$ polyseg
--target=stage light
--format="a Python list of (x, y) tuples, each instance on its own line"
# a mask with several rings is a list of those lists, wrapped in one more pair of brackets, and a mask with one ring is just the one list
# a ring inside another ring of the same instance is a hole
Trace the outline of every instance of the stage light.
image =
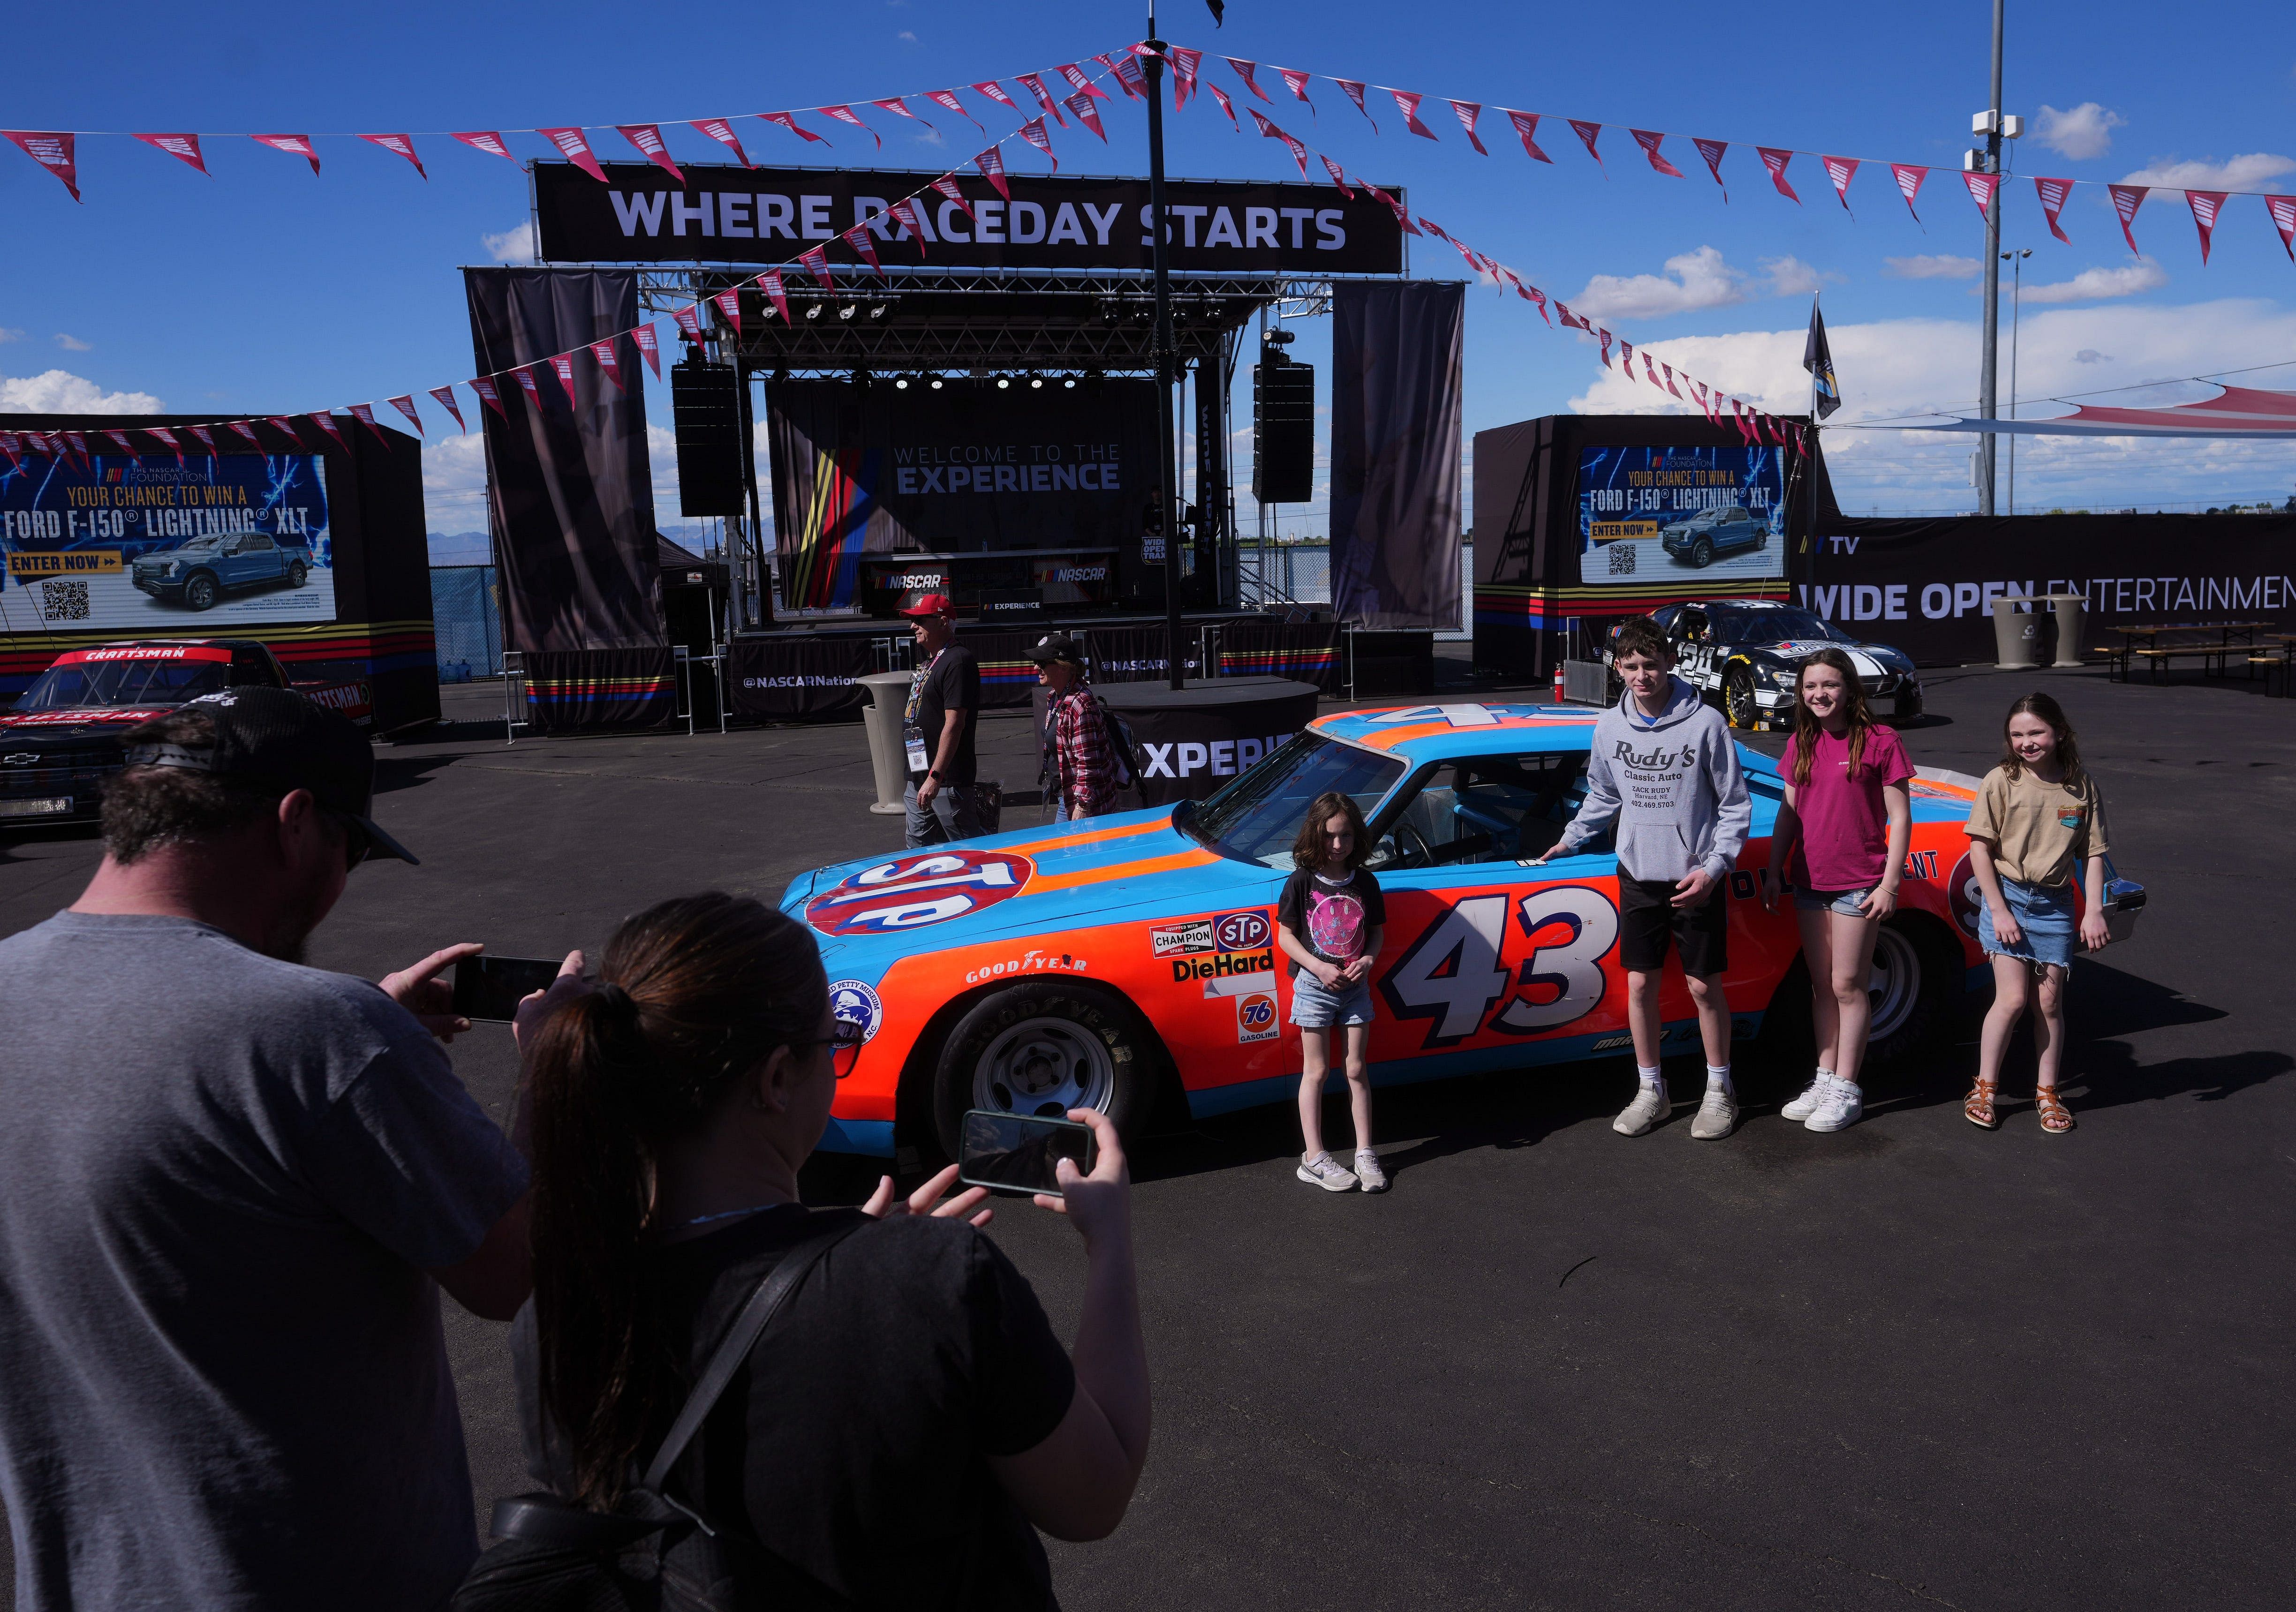
[(818, 320), (824, 305), (817, 301), (808, 307), (804, 315), (808, 320)]
[(906, 374), (896, 377), (894, 383), (896, 389), (908, 389), (911, 384), (910, 380)]
[(1031, 389), (1042, 389), (1044, 383), (1043, 376), (1033, 371), (1029, 371), (1027, 376), (1028, 381)]
[(1062, 385), (1064, 389), (1074, 389), (1078, 383), (1077, 376), (1070, 375), (1062, 379)]
[(1010, 376), (1000, 375), (996, 378), (995, 384), (997, 389), (1009, 389), (1011, 383)]
[(943, 378), (938, 372), (927, 372), (922, 378), (925, 384), (930, 389), (943, 389)]
[(850, 321), (858, 310), (858, 304), (848, 304), (840, 307), (838, 311), (838, 316), (840, 321)]
[(857, 390), (866, 390), (872, 383), (873, 378), (870, 371), (865, 368), (857, 368), (851, 373), (851, 382)]
[(881, 301), (871, 305), (869, 308), (869, 315), (873, 320), (883, 317), (888, 311), (890, 303)]

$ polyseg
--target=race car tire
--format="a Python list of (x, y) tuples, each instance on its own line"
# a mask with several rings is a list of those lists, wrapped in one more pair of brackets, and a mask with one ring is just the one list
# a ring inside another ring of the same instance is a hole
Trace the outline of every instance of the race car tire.
[(1868, 1065), (1878, 1069), (1906, 1063), (1927, 1050), (1951, 1021), (1953, 1003), (1962, 989), (1960, 949), (1932, 919), (1920, 913), (1900, 912), (1884, 922), (1876, 936), (1871, 1024), (1866, 1058)]
[(1923, 698), (1920, 692), (1910, 694), (1901, 694), (1896, 698), (1893, 709), (1893, 719), (1900, 723), (1920, 719), (1924, 715)]
[(1690, 563), (1695, 568), (1703, 569), (1710, 565), (1715, 557), (1715, 548), (1711, 538), (1702, 536), (1694, 541), (1689, 552)]
[(299, 561), (291, 562), (286, 574), (286, 580), (291, 588), (302, 588), (306, 584), (308, 571), (303, 562)]
[(947, 1158), (956, 1158), (964, 1113), (977, 1107), (1055, 1118), (1070, 1108), (1091, 1108), (1106, 1114), (1128, 1141), (1144, 1126), (1153, 1104), (1160, 1049), (1143, 1016), (1114, 992), (1081, 981), (1046, 978), (1005, 986), (977, 1002), (957, 1022), (943, 1044), (935, 1076), (933, 1115), (936, 1137)]
[(1740, 667), (1731, 669), (1726, 675), (1723, 692), (1724, 709), (1729, 727), (1741, 730), (1752, 730), (1759, 718), (1756, 703), (1752, 673), (1751, 667)]
[(214, 607), (219, 596), (219, 589), (215, 577), (206, 573), (196, 573), (186, 580), (181, 595), (186, 607), (193, 611), (203, 611)]

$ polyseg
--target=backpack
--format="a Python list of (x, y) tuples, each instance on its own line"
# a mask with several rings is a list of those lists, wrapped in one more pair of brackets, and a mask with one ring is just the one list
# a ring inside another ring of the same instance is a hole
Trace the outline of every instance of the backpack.
[(1146, 768), (1146, 757), (1125, 719), (1109, 707), (1095, 694), (1095, 702), (1101, 714), (1110, 749), (1117, 764), (1117, 788), (1129, 787), (1144, 777)]
[(497, 1501), (490, 1528), (498, 1542), (482, 1552), (449, 1602), (449, 1612), (731, 1612), (746, 1605), (726, 1540), (705, 1518), (678, 1500), (667, 1485), (692, 1440), (758, 1340), (803, 1279), (832, 1247), (870, 1222), (862, 1219), (825, 1231), (789, 1251), (743, 1305), (642, 1477), (612, 1512), (596, 1512), (544, 1491)]

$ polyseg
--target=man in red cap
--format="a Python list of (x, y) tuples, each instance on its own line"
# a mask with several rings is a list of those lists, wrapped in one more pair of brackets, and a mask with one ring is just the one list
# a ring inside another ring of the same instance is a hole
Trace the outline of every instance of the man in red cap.
[(985, 831), (976, 803), (975, 719), (980, 704), (980, 670), (975, 655), (954, 640), (953, 607), (946, 593), (925, 593), (903, 611), (913, 621), (917, 659), (904, 713), (904, 742), (907, 772), (906, 844), (910, 849), (977, 837)]

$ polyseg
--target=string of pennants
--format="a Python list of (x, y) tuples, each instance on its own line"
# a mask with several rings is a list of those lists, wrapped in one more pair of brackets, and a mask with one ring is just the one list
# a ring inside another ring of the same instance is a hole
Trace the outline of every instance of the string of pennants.
[[(105, 438), (125, 454), (136, 454), (135, 435), (152, 439), (183, 461), (192, 450), (211, 457), (242, 440), (258, 452), (269, 451), (256, 428), (266, 425), (303, 450), (315, 445), (297, 423), (307, 421), (340, 450), (348, 447), (334, 409), (294, 415), (270, 415), (176, 427), (102, 428), (94, 430), (0, 432), (0, 453), (16, 468), (25, 454), (89, 463), (90, 439)], [(660, 336), (655, 321), (526, 364), (460, 383), (505, 421), (511, 384), (537, 408), (545, 405), (541, 372), (548, 370), (572, 406), (578, 406), (575, 365), (584, 356), (619, 391), (625, 385), (621, 342), (627, 337), (656, 378), (661, 379)], [(767, 297), (784, 324), (791, 319), (784, 273), (802, 266), (832, 296), (838, 290), (824, 243), (710, 297), (672, 311), (673, 323), (687, 339), (701, 341), (709, 306), (739, 336), (742, 290), (753, 286)], [(877, 275), (886, 278), (872, 239), (915, 241), (923, 257), (917, 208), (927, 195), (942, 197), (972, 213), (954, 169), (911, 192), (837, 237)], [(1111, 99), (1102, 82), (1111, 78), (1128, 98), (1144, 98), (1148, 88), (1139, 59), (1155, 53), (1136, 45), (1121, 53), (1092, 57), (1103, 70), (1091, 73), (1071, 64), (1058, 70), (1075, 91), (1060, 102), (1105, 143), (1107, 136), (1095, 101)], [(1041, 111), (970, 160), (980, 177), (1007, 200), (1011, 200), (1002, 146), (1021, 138), (1059, 167)], [(428, 396), (467, 434), (468, 424), (452, 384), (427, 389)], [(381, 400), (423, 436), (425, 426), (412, 392)], [(372, 402), (347, 405), (340, 409), (389, 446)], [(1028, 110), (986, 83), (974, 86), (1018, 111)], [(1019, 75), (1024, 84), (1040, 75)]]
[[(1920, 222), (1915, 201), (1933, 168), (1757, 144), (1756, 151), (1774, 190), (1798, 205), (1802, 203), (1787, 172), (1796, 156), (1816, 156), (1847, 213), (1851, 184), (1862, 166), (1887, 166), (1909, 212)], [(1267, 64), (1295, 100), (1318, 117), (1308, 88), (1317, 78), (1337, 86), (1374, 131), (1382, 133), (1366, 97), (1375, 90), (1391, 98), (1406, 132), (1440, 143), (1439, 136), (1420, 118), (1423, 93)], [(2206, 266), (2220, 210), (2234, 195), (2259, 195), (2292, 261), (2296, 261), (2296, 196), (2255, 192), (2186, 190), (2183, 192), (2198, 231), (2202, 263)], [(2041, 176), (2032, 179), (2047, 226), (2056, 241), (2071, 245), (2060, 217), (2075, 184), (2095, 185), (2100, 181)], [(2113, 183), (2105, 184), (2131, 253), (2139, 253), (2132, 229), (2138, 209), (2154, 187)], [(1499, 106), (1529, 160), (1552, 164), (1554, 160), (1538, 143), (1538, 126), (1550, 116)], [(1680, 179), (1688, 176), (1662, 152), (1669, 132), (1632, 127), (1627, 131), (1657, 174)], [(1196, 83), (1202, 53), (1172, 48), (1174, 64), (1176, 107), (1185, 105)], [(1981, 217), (1989, 217), (2005, 175), (1963, 172), (1959, 175)], [(1477, 130), (1486, 108), (1477, 102), (1444, 98), (1476, 153), (1490, 156)], [(1259, 83), (1262, 63), (1224, 56), (1245, 92), (1273, 107), (1280, 104)], [(1573, 118), (1561, 118), (1606, 176), (1609, 170), (1597, 144), (1606, 125)], [(1688, 137), (1728, 200), (1722, 164), (1732, 142)], [(1234, 99), (1207, 80), (1202, 86), (1241, 133)], [(1272, 127), (1256, 109), (1247, 108), (1263, 126)]]
[[(914, 99), (963, 117), (987, 133), (955, 86), (850, 103), (684, 120), (689, 127), (725, 146), (745, 168), (753, 168), (735, 124), (745, 117), (778, 127), (807, 143), (834, 146), (832, 139), (798, 121), (802, 116), (868, 133), (882, 150), (884, 138), (861, 114), (870, 108), (939, 130), (931, 119), (907, 104)], [(1110, 99), (1097, 81), (1112, 74), (1128, 98), (1145, 95), (1145, 80), (1135, 53), (1106, 53), (1084, 59), (1103, 70), (1095, 74), (1077, 61), (1011, 76), (1059, 127), (1068, 126), (1063, 110), (1104, 140), (1094, 99)], [(606, 179), (590, 136), (609, 127), (645, 159), (660, 166), (683, 185), (685, 180), (657, 123), (436, 132), (422, 135), (422, 139), (447, 138), (485, 154), (516, 162), (507, 135), (533, 135), (547, 141), (554, 152), (603, 183)], [(390, 151), (408, 162), (426, 182), (427, 169), (413, 133), (340, 135), (176, 133), (132, 133), (127, 136), (168, 154), (202, 174), (209, 174), (204, 142), (245, 140), (308, 161), (314, 175), (321, 173), (318, 140), (355, 140)], [(77, 202), (81, 199), (78, 143), (86, 132), (0, 130), (0, 135), (63, 184)], [(1017, 112), (1028, 110), (995, 78), (965, 86), (978, 95)], [(1049, 143), (1031, 139), (1049, 152)]]

